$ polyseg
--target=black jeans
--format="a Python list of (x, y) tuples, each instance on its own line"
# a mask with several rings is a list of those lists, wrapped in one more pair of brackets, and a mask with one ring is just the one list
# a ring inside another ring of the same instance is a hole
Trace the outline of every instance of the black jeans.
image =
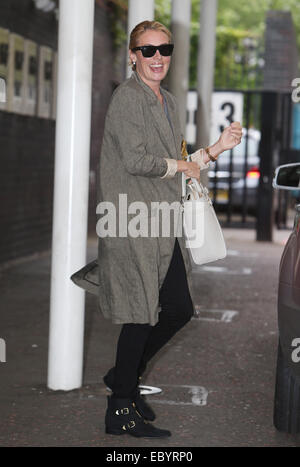
[(159, 292), (159, 299), (161, 307), (158, 323), (154, 326), (147, 324), (137, 324), (131, 323), (123, 325), (121, 331), (118, 342), (115, 369), (114, 373), (113, 396), (121, 398), (133, 397), (136, 391), (139, 376), (144, 372), (149, 361), (171, 338), (178, 331), (190, 320), (193, 314), (193, 305), (189, 291), (184, 262), (178, 240), (176, 239), (173, 253), (169, 268), (162, 286)]

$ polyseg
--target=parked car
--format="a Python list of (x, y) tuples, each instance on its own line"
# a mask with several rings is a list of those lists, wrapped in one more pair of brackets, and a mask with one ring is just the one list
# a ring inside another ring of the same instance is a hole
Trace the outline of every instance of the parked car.
[[(214, 169), (209, 171), (209, 188), (211, 197), (215, 205), (221, 206), (228, 205), (229, 201), (234, 209), (240, 210), (244, 203), (244, 192), (245, 190), (246, 204), (250, 211), (256, 210), (257, 198), (257, 190), (259, 182), (260, 172), (259, 167), (260, 159), (258, 155), (261, 132), (254, 129), (245, 130), (244, 128), (242, 142), (232, 150), (232, 167), (230, 167), (230, 159), (231, 151), (229, 150), (222, 153)], [(246, 147), (247, 149), (247, 164), (246, 161)]]
[(276, 170), (273, 182), (273, 187), (278, 189), (291, 190), (295, 204), (295, 216), (293, 229), (286, 244), (280, 261), (278, 293), (278, 317), (279, 339), (276, 374), (274, 405), (274, 425), (280, 431), (296, 434), (300, 432), (300, 203), (300, 162), (279, 166)]

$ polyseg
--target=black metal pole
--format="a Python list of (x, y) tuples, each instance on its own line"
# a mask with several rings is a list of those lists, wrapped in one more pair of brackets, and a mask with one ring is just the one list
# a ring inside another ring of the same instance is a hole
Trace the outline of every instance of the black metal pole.
[(259, 148), (260, 160), (260, 180), (258, 190), (257, 221), (256, 232), (256, 237), (257, 241), (272, 241), (274, 219), (273, 200), (273, 195), (272, 180), (274, 171), (273, 158), (276, 141), (276, 127), (277, 105), (277, 100), (278, 96), (276, 92), (265, 91), (262, 96), (261, 119), (261, 139)]

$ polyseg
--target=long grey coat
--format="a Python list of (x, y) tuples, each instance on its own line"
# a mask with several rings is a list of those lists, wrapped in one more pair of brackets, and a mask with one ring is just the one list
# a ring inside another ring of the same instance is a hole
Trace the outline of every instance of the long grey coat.
[[(99, 201), (111, 201), (118, 209), (119, 203), (119, 194), (126, 194), (128, 206), (134, 201), (143, 201), (148, 207), (148, 221), (151, 216), (150, 203), (166, 201), (170, 203), (181, 200), (181, 173), (177, 173), (174, 178), (160, 179), (166, 172), (167, 164), (164, 158), (181, 159), (181, 147), (182, 135), (174, 96), (165, 90), (161, 89), (167, 103), (172, 129), (160, 102), (152, 90), (142, 81), (137, 72), (133, 72), (132, 76), (118, 87), (113, 94), (106, 118), (100, 161), (100, 180)], [(99, 307), (105, 317), (110, 319), (115, 323), (148, 323), (154, 326), (157, 322), (160, 309), (159, 300), (159, 291), (167, 272), (173, 252), (175, 237), (171, 227), (171, 235), (167, 237), (120, 237), (99, 237), (98, 259), (99, 267)], [(191, 269), (190, 259), (183, 237), (178, 237), (186, 268), (189, 285)]]

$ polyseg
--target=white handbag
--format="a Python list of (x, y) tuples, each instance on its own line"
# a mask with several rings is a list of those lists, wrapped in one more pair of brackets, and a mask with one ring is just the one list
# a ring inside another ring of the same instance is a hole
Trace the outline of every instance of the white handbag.
[(221, 259), (226, 256), (226, 246), (222, 231), (211, 201), (207, 188), (202, 185), (197, 179), (191, 178), (192, 183), (187, 184), (187, 177), (182, 172), (182, 193), (183, 223), (183, 229), (187, 248), (189, 249), (192, 259), (196, 265), (200, 265)]

